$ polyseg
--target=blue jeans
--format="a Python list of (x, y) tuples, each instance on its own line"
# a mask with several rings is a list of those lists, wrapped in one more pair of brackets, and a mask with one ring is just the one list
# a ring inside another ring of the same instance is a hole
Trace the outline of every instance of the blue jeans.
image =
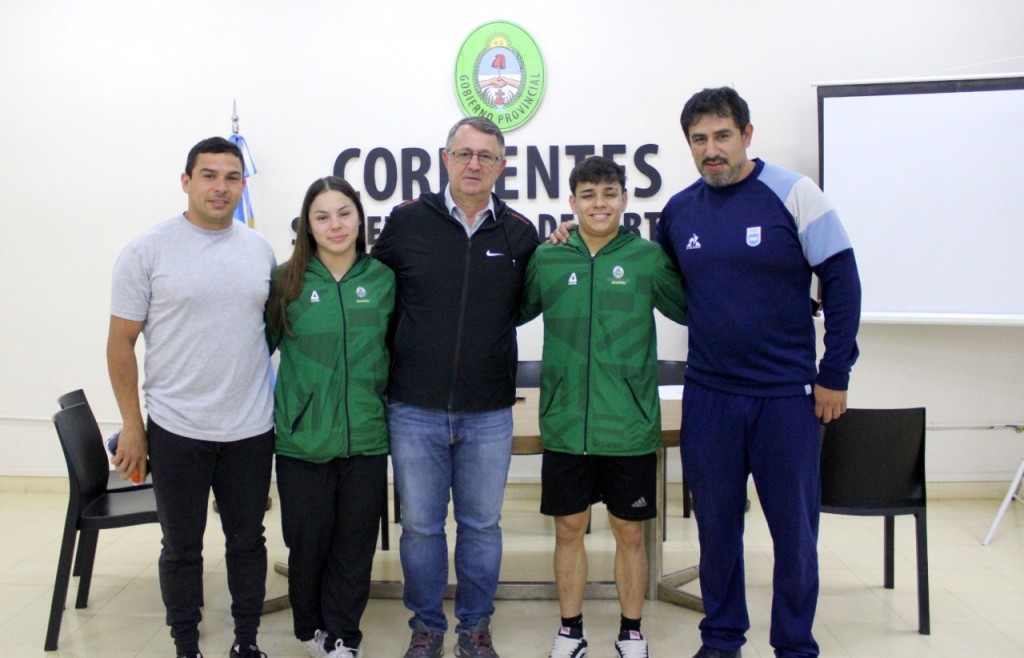
[(455, 570), (457, 580), (455, 610), (459, 630), (472, 628), (483, 618), (489, 618), (494, 612), (493, 600), (497, 587), (502, 551), (502, 536), (499, 524), (511, 454), (512, 418), (511, 408), (482, 412), (460, 412), (427, 409), (391, 400), (387, 411), (395, 479), (402, 503), (402, 531), (400, 550), (404, 579), (404, 605), (414, 613), (410, 625), (416, 620), (430, 630), (443, 633), (449, 626), (441, 606), (448, 580), (448, 553), (445, 527), (451, 490), (456, 524)]

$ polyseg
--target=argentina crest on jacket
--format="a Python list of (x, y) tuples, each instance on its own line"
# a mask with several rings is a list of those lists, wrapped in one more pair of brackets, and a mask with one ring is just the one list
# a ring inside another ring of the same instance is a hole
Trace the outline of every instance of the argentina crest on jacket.
[(760, 225), (755, 227), (748, 227), (746, 233), (746, 244), (751, 247), (757, 247), (761, 242), (761, 229)]

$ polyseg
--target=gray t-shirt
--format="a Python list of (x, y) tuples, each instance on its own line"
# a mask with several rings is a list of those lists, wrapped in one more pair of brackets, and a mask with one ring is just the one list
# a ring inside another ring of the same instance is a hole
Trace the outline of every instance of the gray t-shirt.
[(276, 262), (267, 239), (236, 221), (226, 230), (206, 230), (193, 225), (181, 214), (137, 237), (122, 252), (113, 269), (111, 315), (144, 323), (145, 354), (143, 387), (147, 414), (158, 424), (173, 433), (195, 439), (224, 442), (249, 438), (272, 428), (273, 399), (270, 383), (270, 359), (265, 337), (264, 311), (270, 288), (270, 276)]

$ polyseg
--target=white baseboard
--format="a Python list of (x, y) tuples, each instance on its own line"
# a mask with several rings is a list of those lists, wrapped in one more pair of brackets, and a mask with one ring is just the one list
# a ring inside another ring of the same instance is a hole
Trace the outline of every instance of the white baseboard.
[[(1009, 481), (961, 482), (927, 482), (928, 499), (1000, 499), (1005, 496)], [(0, 493), (68, 493), (68, 482), (67, 477), (5, 476), (0, 476)], [(506, 489), (506, 498), (512, 500), (522, 500), (539, 499), (540, 484), (534, 479), (515, 478), (510, 480)], [(678, 482), (669, 482), (668, 487), (668, 499), (678, 501), (681, 497), (681, 488)], [(751, 485), (748, 489), (751, 498), (756, 498), (756, 489)], [(272, 489), (272, 495), (276, 497), (276, 490)]]

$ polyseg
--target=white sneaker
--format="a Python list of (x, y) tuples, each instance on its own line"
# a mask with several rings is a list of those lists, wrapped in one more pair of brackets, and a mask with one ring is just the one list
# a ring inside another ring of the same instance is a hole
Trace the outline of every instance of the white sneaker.
[(570, 636), (568, 627), (562, 627), (556, 636), (551, 650), (549, 654), (549, 658), (583, 658), (587, 655), (588, 645), (585, 635), (579, 638), (574, 638)]
[(321, 630), (316, 630), (313, 638), (302, 642), (303, 647), (312, 658), (327, 658), (329, 654), (324, 646), (327, 634)]
[(630, 638), (625, 640), (616, 640), (615, 646), (618, 658), (649, 658), (648, 643), (646, 639), (637, 631), (629, 631)]
[(326, 654), (327, 658), (357, 658), (361, 653), (358, 649), (346, 647), (341, 639), (337, 639), (333, 650)]

